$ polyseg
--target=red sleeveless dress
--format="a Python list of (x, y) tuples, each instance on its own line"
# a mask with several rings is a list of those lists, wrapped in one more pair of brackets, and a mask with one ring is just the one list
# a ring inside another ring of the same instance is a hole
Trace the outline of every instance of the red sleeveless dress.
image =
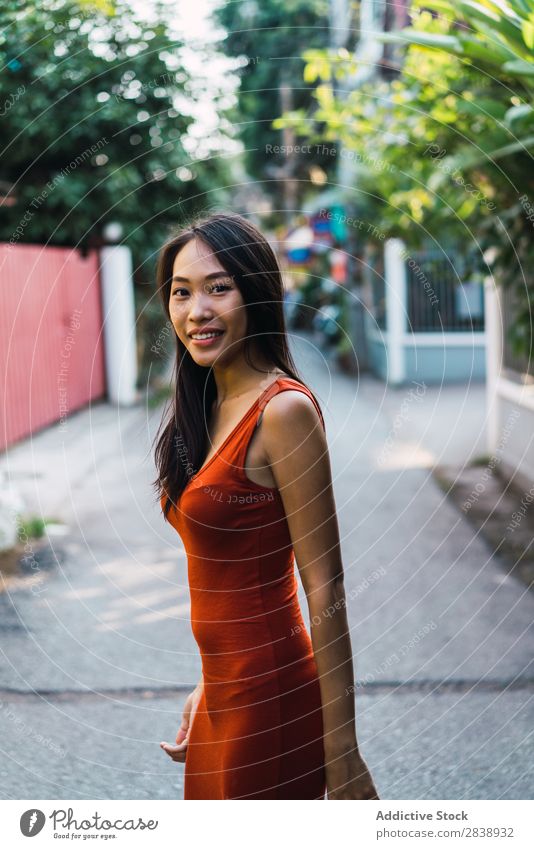
[(172, 507), (167, 517), (182, 539), (187, 554), (192, 628), (201, 656), (205, 689), (192, 723), (185, 763), (184, 799), (324, 799), (325, 789), (323, 730), (320, 690), (315, 659), (297, 596), (294, 553), (279, 489), (261, 485), (246, 478), (244, 469), (247, 447), (267, 402), (276, 393), (290, 389), (303, 391), (315, 402), (324, 429), (323, 416), (309, 389), (292, 378), (279, 377), (261, 394), (221, 446), (183, 490), (177, 505)]

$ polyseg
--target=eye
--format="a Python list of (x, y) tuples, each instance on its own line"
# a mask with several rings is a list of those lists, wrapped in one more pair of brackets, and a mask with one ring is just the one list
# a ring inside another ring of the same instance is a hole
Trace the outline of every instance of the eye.
[(231, 285), (228, 283), (220, 282), (216, 282), (218, 283), (213, 284), (211, 288), (211, 291), (223, 292), (224, 291), (231, 289)]
[(182, 287), (178, 287), (174, 289), (173, 289), (171, 293), (173, 296), (183, 292), (187, 292), (187, 290)]

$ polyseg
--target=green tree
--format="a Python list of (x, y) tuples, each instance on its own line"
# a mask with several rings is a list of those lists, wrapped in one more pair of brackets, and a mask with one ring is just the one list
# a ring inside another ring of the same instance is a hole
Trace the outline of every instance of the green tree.
[[(329, 37), (328, 0), (234, 0), (223, 5), (215, 12), (217, 20), (227, 33), (219, 45), (228, 56), (245, 59), (244, 64), (237, 70), (240, 80), (237, 107), (228, 115), (237, 127), (237, 134), (245, 149), (244, 163), (248, 173), (258, 181), (266, 181), (265, 191), (272, 196), (276, 209), (283, 206), (286, 179), (295, 180), (295, 205), (299, 209), (303, 194), (309, 189), (309, 180), (317, 166), (328, 174), (333, 172), (335, 158), (316, 151), (314, 144), (310, 150), (290, 155), (285, 151), (275, 153), (272, 149), (287, 142), (272, 122), (287, 109), (299, 109), (313, 121), (313, 88), (302, 82), (304, 63), (301, 55), (306, 48), (326, 47)], [(290, 144), (308, 143), (308, 138), (293, 137)], [(319, 127), (316, 140), (322, 140)]]
[(139, 19), (123, 1), (46, 0), (22, 5), (9, 0), (0, 9), (0, 115), (2, 131), (0, 182), (0, 231), (2, 240), (88, 246), (100, 244), (104, 224), (116, 220), (124, 226), (124, 240), (132, 248), (136, 265), (146, 262), (164, 239), (167, 226), (208, 200), (214, 202), (213, 186), (225, 182), (226, 166), (204, 145), (203, 155), (192, 155), (186, 139), (193, 119), (189, 114), (191, 82), (179, 56), (182, 45), (169, 28), (169, 6), (156, 4), (151, 9), (151, 20)]
[[(359, 163), (355, 170), (355, 193), (360, 210), (384, 232), (402, 237), (414, 248), (429, 241), (439, 245), (460, 244), (467, 253), (470, 266), (486, 274), (491, 269), (497, 282), (512, 286), (521, 304), (511, 336), (517, 353), (534, 356), (533, 313), (533, 225), (527, 214), (534, 197), (534, 170), (531, 163), (534, 148), (533, 69), (534, 17), (531, 3), (524, 0), (486, 0), (458, 2), (454, 0), (427, 0), (413, 6), (413, 26), (396, 35), (382, 35), (382, 40), (406, 45), (406, 54), (398, 78), (389, 83), (375, 79), (352, 92), (347, 82), (355, 64), (320, 50), (306, 53), (305, 79), (316, 84), (317, 119)], [(307, 131), (301, 115), (294, 111), (283, 119), (299, 133)], [(334, 96), (332, 80), (348, 86), (342, 98)]]

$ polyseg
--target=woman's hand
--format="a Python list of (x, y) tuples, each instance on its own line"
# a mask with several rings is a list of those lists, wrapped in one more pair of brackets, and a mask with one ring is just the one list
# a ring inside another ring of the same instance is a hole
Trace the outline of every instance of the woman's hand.
[(172, 745), (166, 742), (160, 742), (161, 748), (176, 762), (185, 763), (186, 753), (189, 740), (189, 733), (192, 726), (195, 714), (203, 692), (203, 683), (202, 680), (187, 698), (184, 706), (181, 724), (176, 736), (176, 745)]
[(362, 757), (356, 752), (326, 764), (327, 791), (329, 800), (352, 799), (365, 800), (380, 799), (378, 795), (369, 771)]

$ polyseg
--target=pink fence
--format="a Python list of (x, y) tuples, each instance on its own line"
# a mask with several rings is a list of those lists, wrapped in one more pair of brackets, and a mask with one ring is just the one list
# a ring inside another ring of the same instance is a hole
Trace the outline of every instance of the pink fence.
[(0, 450), (53, 422), (63, 421), (70, 413), (105, 395), (105, 379), (98, 253), (92, 250), (84, 259), (76, 249), (35, 245), (0, 243), (0, 393), (1, 407)]

